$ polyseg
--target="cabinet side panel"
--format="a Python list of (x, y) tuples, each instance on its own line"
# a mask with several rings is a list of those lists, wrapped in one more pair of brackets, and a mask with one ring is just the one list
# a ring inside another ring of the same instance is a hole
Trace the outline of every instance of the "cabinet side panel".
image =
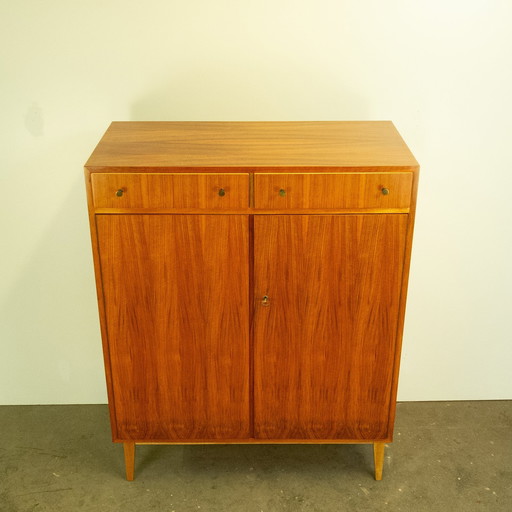
[(408, 220), (404, 260), (404, 270), (402, 280), (401, 295), (399, 313), (399, 321), (397, 331), (397, 341), (395, 353), (394, 375), (393, 379), (392, 396), (390, 404), (389, 436), (392, 440), (396, 411), (396, 399), (397, 395), (403, 335), (408, 285), (411, 257), (411, 253), (414, 229), (417, 199), (418, 184), (420, 174), (418, 169), (414, 174), (413, 186), (411, 193), (411, 207)]
[(249, 398), (248, 217), (240, 215), (97, 215), (97, 223), (108, 338), (119, 440), (162, 440), (244, 438), (249, 437)]
[[(255, 218), (255, 286), (256, 302), (254, 342), (255, 437), (262, 439), (340, 439), (373, 440), (387, 438), (402, 274), (407, 223), (407, 215), (295, 215), (259, 216)], [(269, 296), (269, 305), (263, 305), (258, 297)]]
[(88, 212), (94, 266), (96, 287), (101, 333), (104, 364), (107, 388), (110, 421), (112, 434), (114, 440), (118, 437), (115, 412), (114, 407), (114, 400), (109, 349), (108, 348), (108, 343), (103, 294), (103, 286), (101, 278), (101, 272), (96, 220), (94, 209), (92, 193), (91, 174), (88, 170), (84, 170), (87, 196)]

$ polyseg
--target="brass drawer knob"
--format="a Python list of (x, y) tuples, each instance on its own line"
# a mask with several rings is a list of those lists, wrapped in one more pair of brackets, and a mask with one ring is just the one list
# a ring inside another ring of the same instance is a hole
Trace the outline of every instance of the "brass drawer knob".
[(281, 197), (285, 197), (286, 193), (286, 190), (285, 189), (281, 189), (279, 190), (279, 194)]
[(218, 194), (218, 195), (222, 197), (225, 196), (225, 191), (223, 188), (219, 189)]
[(116, 192), (116, 196), (118, 197), (122, 197), (124, 192), (123, 189), (118, 189)]
[(389, 195), (390, 192), (388, 188), (383, 187), (381, 190), (382, 194), (385, 195)]

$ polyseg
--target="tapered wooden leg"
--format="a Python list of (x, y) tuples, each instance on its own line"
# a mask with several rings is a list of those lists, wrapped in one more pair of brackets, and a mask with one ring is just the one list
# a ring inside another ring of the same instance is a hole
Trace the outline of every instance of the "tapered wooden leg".
[(129, 482), (134, 480), (134, 474), (135, 452), (135, 442), (123, 442), (124, 451), (124, 455), (126, 472), (126, 478)]
[(385, 443), (381, 442), (375, 442), (373, 446), (374, 450), (374, 460), (375, 476), (375, 480), (379, 481), (382, 480), (382, 474), (383, 470), (384, 458)]

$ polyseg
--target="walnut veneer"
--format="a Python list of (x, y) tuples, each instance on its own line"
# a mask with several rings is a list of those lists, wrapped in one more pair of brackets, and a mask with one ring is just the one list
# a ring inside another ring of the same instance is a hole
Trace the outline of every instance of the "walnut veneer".
[(136, 443), (373, 443), (376, 479), (381, 479), (385, 443), (392, 441), (398, 375), (419, 166), (391, 122), (123, 122), (112, 123), (85, 165), (90, 221), (113, 440), (124, 443), (127, 478), (133, 480)]

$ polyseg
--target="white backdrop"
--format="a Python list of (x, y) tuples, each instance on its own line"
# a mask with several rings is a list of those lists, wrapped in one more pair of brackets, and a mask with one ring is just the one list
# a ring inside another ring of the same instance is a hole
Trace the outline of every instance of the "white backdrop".
[(430, 0), (426, 2), (366, 0), (174, 0), (21, 1), (0, 3), (0, 183), (1, 187), (0, 394), (1, 404), (98, 403), (106, 399), (82, 166), (111, 120), (393, 120), (422, 167), (399, 392), (400, 400), (512, 399), (512, 212), (512, 3), (506, 0)]

